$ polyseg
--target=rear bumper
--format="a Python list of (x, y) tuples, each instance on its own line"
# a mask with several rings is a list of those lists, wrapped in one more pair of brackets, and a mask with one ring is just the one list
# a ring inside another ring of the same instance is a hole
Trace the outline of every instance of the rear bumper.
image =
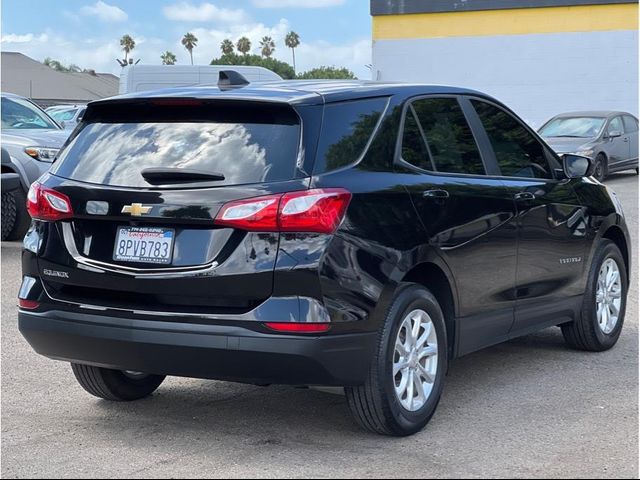
[(55, 310), (42, 313), (19, 311), (19, 326), (21, 333), (38, 353), (53, 359), (120, 370), (129, 370), (155, 374), (233, 381), (245, 383), (327, 386), (349, 386), (362, 384), (367, 374), (376, 339), (376, 333), (364, 333), (318, 336), (292, 336), (265, 334), (237, 326), (207, 325), (128, 319), (98, 315), (89, 315)]

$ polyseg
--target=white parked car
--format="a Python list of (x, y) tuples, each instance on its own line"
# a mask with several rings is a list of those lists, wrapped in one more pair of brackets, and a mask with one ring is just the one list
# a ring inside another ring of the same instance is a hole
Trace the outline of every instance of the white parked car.
[(120, 77), (119, 93), (123, 94), (177, 87), (183, 87), (205, 85), (214, 85), (218, 83), (220, 71), (231, 70), (243, 75), (250, 83), (282, 80), (282, 78), (274, 72), (263, 67), (251, 66), (232, 66), (226, 65), (210, 66), (147, 65), (132, 65), (124, 68)]
[(73, 130), (81, 120), (86, 110), (86, 105), (59, 105), (50, 107), (45, 110), (49, 115), (67, 130)]

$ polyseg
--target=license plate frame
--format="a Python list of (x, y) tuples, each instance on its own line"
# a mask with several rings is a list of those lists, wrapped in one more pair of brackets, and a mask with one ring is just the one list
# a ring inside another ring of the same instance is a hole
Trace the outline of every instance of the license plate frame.
[[(112, 259), (118, 262), (156, 265), (160, 265), (164, 266), (172, 264), (175, 245), (175, 229), (159, 227), (146, 227), (118, 226), (116, 232)], [(160, 245), (156, 250), (156, 244)], [(124, 240), (125, 244), (121, 245)], [(157, 252), (157, 255), (152, 255)]]

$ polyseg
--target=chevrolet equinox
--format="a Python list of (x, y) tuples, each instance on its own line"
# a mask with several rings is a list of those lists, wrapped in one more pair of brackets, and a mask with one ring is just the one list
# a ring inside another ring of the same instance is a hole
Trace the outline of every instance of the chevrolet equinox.
[(49, 171), (28, 191), (27, 208), (34, 221), (24, 240), (23, 278), (19, 296), (19, 329), (37, 353), (70, 363), (78, 382), (88, 393), (110, 401), (132, 401), (151, 395), (168, 375), (268, 385), (344, 387), (348, 405), (360, 425), (376, 433), (400, 436), (415, 433), (427, 424), (439, 403), (449, 362), (462, 355), (552, 326), (559, 326), (569, 347), (598, 353), (614, 346), (623, 328), (630, 266), (630, 241), (621, 206), (614, 193), (590, 176), (594, 168), (590, 159), (574, 155), (558, 156), (506, 106), (483, 93), (459, 88), (363, 82), (282, 82), (250, 84), (234, 71), (221, 72), (219, 85), (145, 92), (93, 102)]

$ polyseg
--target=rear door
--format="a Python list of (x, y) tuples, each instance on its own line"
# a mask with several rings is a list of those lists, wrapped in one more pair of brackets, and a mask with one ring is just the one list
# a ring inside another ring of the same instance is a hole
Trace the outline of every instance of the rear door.
[(512, 326), (515, 302), (513, 297), (516, 269), (516, 241), (515, 206), (511, 195), (499, 179), (490, 178), (486, 173), (492, 173), (492, 167), (484, 162), (483, 148), (474, 136), (458, 98), (454, 96), (442, 97), (428, 97), (412, 100), (406, 107), (402, 137), (401, 154), (398, 168), (406, 173), (404, 181), (428, 235), (429, 244), (437, 250), (453, 274), (458, 295), (459, 339), (459, 353), (464, 354), (503, 339)]
[(576, 302), (580, 300), (584, 287), (582, 281), (585, 265), (587, 248), (585, 210), (581, 205), (570, 180), (557, 179), (555, 171), (561, 167), (556, 157), (539, 139), (533, 132), (514, 116), (501, 107), (488, 101), (472, 98), (470, 102), (484, 127), (500, 171), (501, 178), (517, 207), (518, 221), (518, 259), (515, 295), (517, 300), (514, 330), (520, 332), (535, 328), (543, 323), (556, 320), (560, 323), (565, 315), (570, 321)]
[[(319, 113), (302, 107), (297, 112), (290, 105), (232, 101), (214, 103), (186, 100), (159, 99), (135, 103), (107, 104), (87, 109), (83, 127), (59, 157), (46, 183), (72, 198), (74, 216), (72, 221), (55, 224), (39, 261), (47, 289), (52, 297), (84, 304), (179, 312), (238, 313), (249, 311), (271, 295), (273, 284), (273, 273), (280, 235), (269, 232), (249, 232), (215, 225), (214, 220), (223, 204), (235, 200), (308, 188), (309, 177), (305, 171), (301, 116)], [(68, 272), (67, 276), (47, 276), (46, 271)]]

